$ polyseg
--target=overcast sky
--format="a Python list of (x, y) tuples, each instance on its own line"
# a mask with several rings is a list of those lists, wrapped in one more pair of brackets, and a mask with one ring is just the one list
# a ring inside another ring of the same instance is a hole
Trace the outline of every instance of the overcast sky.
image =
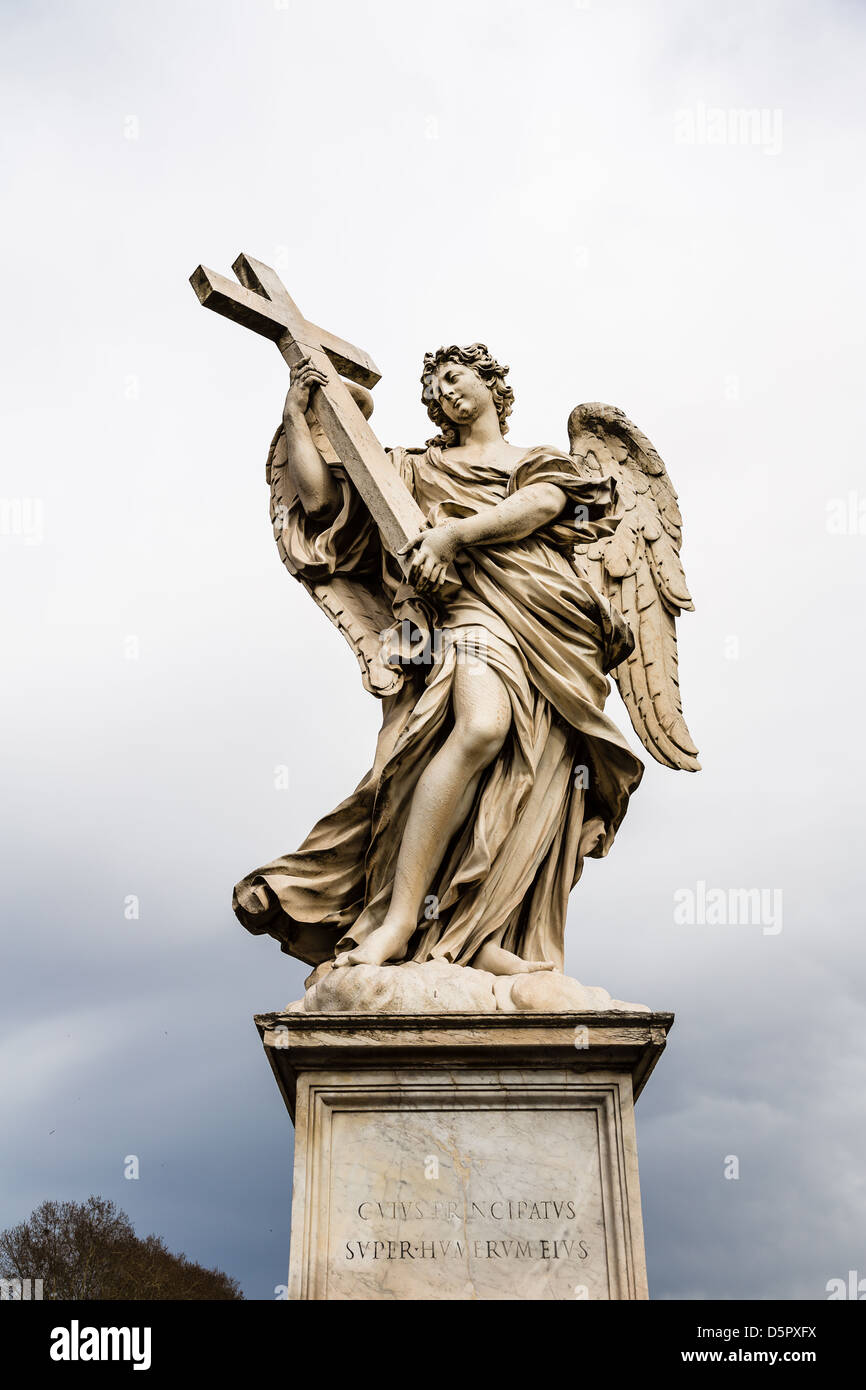
[[(419, 444), (430, 434), (417, 383), (425, 350), (480, 338), (513, 370), (512, 443), (565, 445), (569, 409), (595, 399), (621, 406), (658, 447), (681, 497), (686, 571), (698, 610), (680, 623), (681, 690), (705, 769), (695, 777), (649, 764), (610, 859), (589, 863), (569, 908), (568, 972), (678, 1016), (669, 1046), (636, 1110), (651, 1293), (656, 1297), (823, 1298), (828, 1279), (866, 1270), (862, 729), (865, 522), (863, 268), (866, 13), (858, 3), (515, 0), (335, 0), (302, 5), (295, 0), (6, 0), (2, 13), (3, 278), (2, 429), (3, 732), (6, 752), (0, 1227), (21, 1219), (43, 1198), (113, 1197), (145, 1233), (240, 1278), (248, 1297), (269, 1298), (286, 1277), (292, 1132), (251, 1019), (300, 995), (306, 968), (241, 930), (229, 909), (233, 882), (256, 865), (292, 848), (358, 781), (371, 759), (379, 715), (341, 638), (279, 564), (269, 527), (263, 463), (286, 389), (286, 370), (273, 345), (200, 308), (187, 279), (199, 261), (226, 273), (240, 250), (276, 266), (306, 315), (368, 349), (383, 372), (372, 422), (384, 444)], [(781, 891), (781, 928), (676, 923), (674, 894), (697, 887)], [(637, 746), (615, 693), (608, 708)], [(139, 1156), (140, 1179), (124, 1180), (124, 1158)]]

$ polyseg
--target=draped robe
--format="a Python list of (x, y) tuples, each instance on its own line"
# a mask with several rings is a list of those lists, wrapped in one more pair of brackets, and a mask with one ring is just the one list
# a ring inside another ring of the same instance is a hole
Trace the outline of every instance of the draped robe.
[[(605, 674), (631, 651), (634, 639), (623, 619), (576, 568), (573, 544), (615, 530), (613, 480), (583, 473), (572, 457), (542, 445), (524, 454), (514, 471), (453, 460), (450, 452), (431, 445), (425, 451), (392, 450), (389, 457), (431, 524), (474, 514), (533, 483), (554, 483), (569, 498), (562, 514), (524, 539), (473, 546), (457, 557), (462, 585), (432, 605), (410, 591), (341, 467), (332, 470), (343, 499), (335, 517), (325, 522), (311, 520), (295, 500), (282, 533), (286, 553), (295, 572), (315, 584), (328, 575), (374, 574), (398, 625), (407, 618), (433, 634), (424, 664), (408, 664), (403, 689), (383, 699), (383, 719), (373, 767), (347, 799), (317, 823), (300, 848), (256, 870), (238, 885), (232, 907), (248, 931), (273, 935), (285, 951), (314, 965), (363, 940), (385, 919), (401, 840), (418, 778), (453, 729), (451, 691), (458, 662), (470, 656), (485, 661), (503, 682), (511, 705), (510, 731), (499, 754), (482, 774), (470, 813), (454, 834), (429, 886), (405, 959), (469, 964), (484, 943), (499, 945), (527, 960), (549, 959), (562, 969), (567, 900), (587, 857), (606, 856), (644, 767), (602, 710), (610, 687)], [(243, 885), (265, 890), (266, 904), (254, 906)]]

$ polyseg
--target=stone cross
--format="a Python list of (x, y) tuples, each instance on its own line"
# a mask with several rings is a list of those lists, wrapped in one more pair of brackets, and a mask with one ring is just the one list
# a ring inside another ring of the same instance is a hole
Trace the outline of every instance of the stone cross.
[(345, 377), (365, 387), (373, 387), (382, 377), (368, 353), (305, 320), (274, 270), (242, 253), (232, 265), (240, 284), (199, 265), (189, 280), (202, 304), (276, 342), (284, 361), (293, 368), (307, 357), (328, 378), (314, 393), (315, 414), (377, 526), (387, 549), (393, 554), (428, 527), (425, 516), (400, 478), (341, 377)]

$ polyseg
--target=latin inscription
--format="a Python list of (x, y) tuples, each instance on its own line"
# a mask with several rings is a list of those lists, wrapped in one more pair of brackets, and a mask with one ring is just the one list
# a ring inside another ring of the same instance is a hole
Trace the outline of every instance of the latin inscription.
[(455, 1110), (341, 1113), (334, 1115), (331, 1145), (328, 1296), (354, 1298), (609, 1298), (610, 1291), (595, 1111), (574, 1109), (528, 1114), (504, 1110)]
[(459, 1239), (416, 1242), (387, 1240), (346, 1242), (346, 1258), (377, 1259), (407, 1259), (464, 1258), (469, 1254), (478, 1259), (504, 1258), (531, 1259), (588, 1258), (589, 1252), (585, 1242), (563, 1239), (557, 1240), (540, 1239), (523, 1241), (502, 1239), (463, 1241)]
[[(346, 1240), (345, 1259), (465, 1259), (468, 1254), (477, 1259), (536, 1259), (545, 1260), (565, 1258), (588, 1259), (590, 1253), (585, 1240), (575, 1238), (497, 1239), (439, 1239), (421, 1240), (369, 1239)], [(474, 1221), (576, 1221), (575, 1203), (570, 1200), (501, 1199), (488, 1202), (471, 1201), (465, 1209), (455, 1200), (425, 1202), (419, 1201), (367, 1201), (360, 1203), (357, 1214), (361, 1221), (409, 1223), (413, 1221), (459, 1223), (467, 1227)]]

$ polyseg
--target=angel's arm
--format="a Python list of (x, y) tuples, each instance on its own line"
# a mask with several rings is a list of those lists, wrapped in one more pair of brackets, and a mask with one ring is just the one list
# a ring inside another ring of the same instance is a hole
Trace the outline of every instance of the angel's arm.
[(564, 509), (568, 500), (564, 491), (553, 483), (538, 483), (529, 485), (475, 515), (446, 524), (455, 528), (457, 548), (523, 539), (555, 518)]
[(561, 513), (568, 500), (564, 491), (553, 483), (537, 483), (521, 488), (496, 504), (472, 516), (451, 520), (424, 533), (404, 548), (401, 554), (415, 547), (409, 574), (410, 582), (437, 587), (443, 582), (446, 568), (462, 548), (523, 539), (547, 524)]
[(336, 515), (341, 503), (341, 494), (328, 466), (316, 446), (305, 413), (309, 405), (310, 395), (315, 387), (325, 383), (325, 376), (307, 360), (293, 374), (283, 413), (283, 421), (286, 438), (288, 469), (304, 512), (313, 520), (326, 520)]

